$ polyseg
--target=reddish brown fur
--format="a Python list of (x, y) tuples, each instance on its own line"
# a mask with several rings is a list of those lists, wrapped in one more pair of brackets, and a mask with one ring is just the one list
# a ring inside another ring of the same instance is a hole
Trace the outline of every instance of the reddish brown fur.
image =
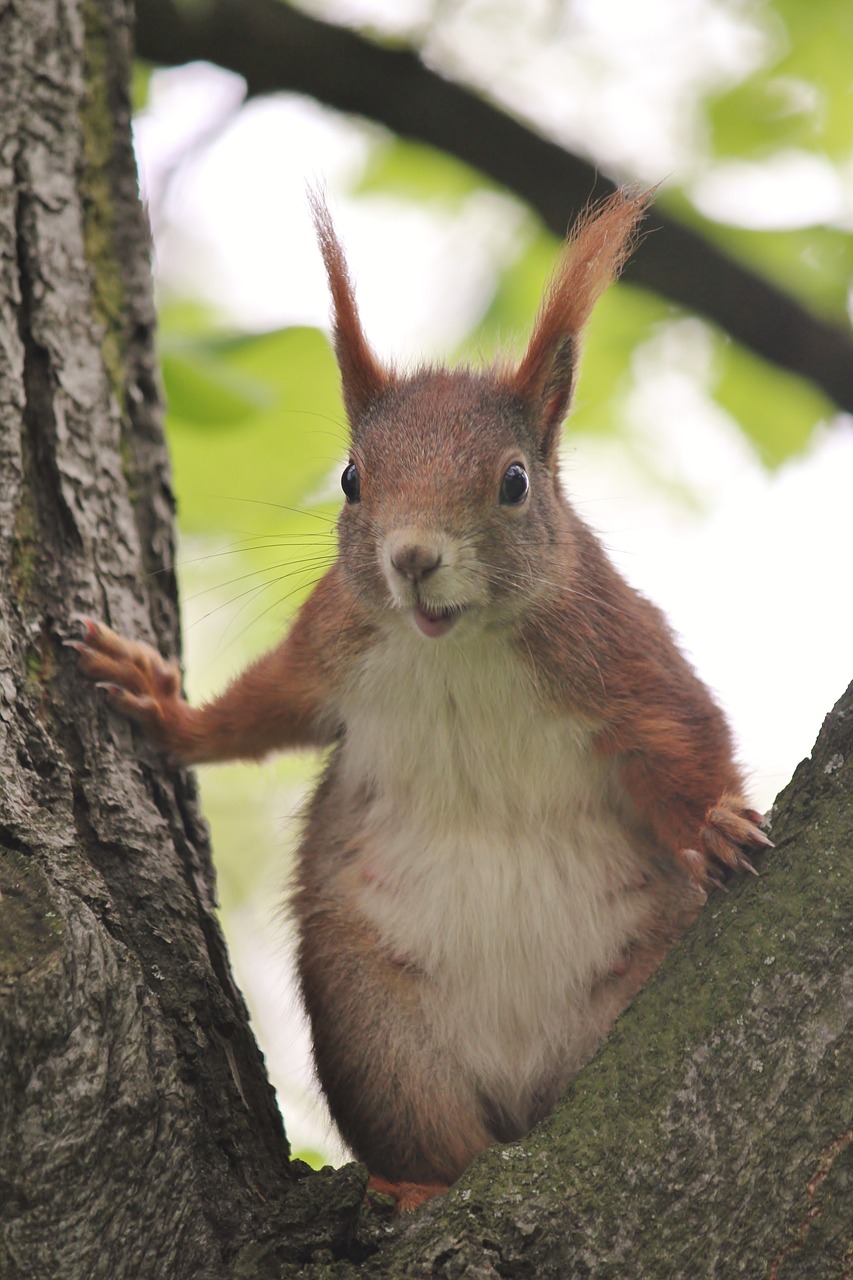
[(652, 192), (639, 191), (617, 191), (602, 204), (590, 208), (575, 226), (563, 250), (542, 302), (525, 356), (512, 378), (512, 385), (523, 398), (540, 407), (549, 442), (553, 440), (567, 410), (577, 363), (579, 337), (599, 296), (620, 271), (630, 253), (637, 225), (644, 212)]
[[(716, 798), (725, 795), (732, 814), (745, 810), (743, 778), (733, 758), (731, 735), (724, 717), (675, 643), (663, 613), (629, 587), (607, 559), (596, 538), (577, 521), (572, 540), (578, 560), (573, 569), (584, 585), (582, 594), (567, 596), (558, 613), (553, 605), (530, 618), (524, 631), (528, 647), (553, 685), (577, 705), (605, 722), (599, 750), (623, 759), (623, 780), (636, 806), (663, 845), (675, 851), (706, 843), (706, 810), (713, 814)], [(726, 865), (736, 866), (736, 850), (729, 845)], [(560, 636), (573, 636), (571, 650), (561, 646)], [(718, 814), (709, 819), (710, 828), (720, 825)], [(713, 854), (719, 858), (720, 846), (714, 845)]]
[[(340, 557), (306, 602), (288, 636), (207, 706), (191, 709), (180, 696), (178, 672), (148, 647), (124, 640), (101, 624), (86, 621), (84, 639), (73, 642), (86, 673), (102, 682), (116, 707), (139, 722), (158, 744), (185, 762), (257, 756), (275, 749), (336, 744), (306, 820), (296, 898), (303, 993), (312, 1019), (317, 1066), (333, 1115), (356, 1152), (369, 1163), (376, 1183), (410, 1207), (457, 1177), (490, 1141), (514, 1137), (546, 1112), (570, 1077), (558, 1066), (549, 1068), (521, 1114), (435, 1052), (440, 1037), (423, 1026), (435, 992), (406, 947), (392, 948), (358, 906), (365, 882), (396, 892), (371, 863), (370, 822), (360, 827), (352, 809), (369, 811), (375, 777), (354, 794), (341, 783), (347, 737), (354, 682), (367, 678), (366, 658), (409, 651), (389, 646), (389, 621), (405, 612), (391, 590), (402, 590), (388, 566), (388, 536), (406, 564), (429, 564), (435, 546), (461, 545), (480, 571), (464, 607), (482, 610), (484, 635), (512, 653), (510, 694), (536, 709), (535, 733), (558, 720), (567, 734), (590, 730), (591, 779), (607, 760), (621, 788), (613, 809), (638, 849), (639, 869), (607, 861), (600, 904), (617, 919), (620, 904), (641, 903), (642, 923), (615, 954), (599, 947), (584, 1014), (601, 1037), (694, 915), (705, 888), (749, 863), (745, 851), (769, 845), (746, 802), (726, 720), (679, 650), (661, 613), (625, 583), (563, 495), (557, 468), (558, 430), (571, 395), (579, 335), (596, 299), (625, 259), (647, 196), (620, 192), (579, 224), (557, 268), (519, 368), (494, 372), (423, 370), (406, 379), (382, 370), (362, 331), (343, 253), (321, 200), (312, 203), (334, 305), (336, 346), (352, 433), (352, 459), (362, 478), (362, 501), (343, 508), (339, 528)], [(496, 501), (503, 473), (523, 457), (535, 498), (516, 511)], [(593, 1051), (578, 1030), (577, 1056)], [(441, 678), (459, 680), (448, 665)]]
[(315, 228), (326, 269), (333, 303), (335, 349), (341, 373), (345, 405), (351, 421), (356, 421), (387, 387), (390, 378), (377, 360), (363, 332), (348, 267), (326, 205), (319, 193), (313, 192), (310, 196)]

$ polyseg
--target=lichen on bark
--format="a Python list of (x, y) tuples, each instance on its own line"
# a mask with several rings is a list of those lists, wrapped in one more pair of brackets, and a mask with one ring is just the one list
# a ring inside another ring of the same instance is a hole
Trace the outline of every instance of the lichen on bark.
[(95, 0), (84, 0), (83, 11), (85, 33), (82, 95), (80, 109), (82, 163), (79, 183), (83, 215), (85, 254), (91, 270), (93, 314), (103, 328), (102, 357), (117, 404), (123, 405), (127, 370), (124, 356), (126, 315), (124, 285), (115, 234), (117, 216), (113, 185), (113, 176), (116, 160), (116, 116), (122, 110), (129, 115), (126, 87), (114, 75), (113, 44), (124, 32), (108, 19), (106, 9)]
[[(49, 0), (44, 5), (8, 6), (0, 13), (0, 571), (0, 750), (4, 780), (0, 803), (0, 1274), (7, 1280), (61, 1275), (68, 1280), (171, 1275), (225, 1277), (245, 1234), (256, 1241), (283, 1238), (274, 1210), (290, 1186), (285, 1137), (215, 920), (209, 850), (191, 779), (140, 761), (132, 737), (77, 675), (73, 652), (61, 643), (74, 634), (73, 613), (91, 611), (153, 638), (152, 615), (164, 647), (177, 648), (170, 494), (156, 383), (148, 238), (138, 201), (125, 102), (129, 65), (129, 12), (122, 1), (89, 6), (86, 26), (81, 0)], [(126, 440), (142, 512), (131, 504), (121, 455)], [(85, 106), (86, 75), (97, 82)]]

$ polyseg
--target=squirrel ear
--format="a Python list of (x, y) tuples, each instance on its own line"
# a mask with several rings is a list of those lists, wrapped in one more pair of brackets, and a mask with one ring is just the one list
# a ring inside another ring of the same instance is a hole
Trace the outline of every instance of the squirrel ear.
[(322, 195), (316, 190), (310, 190), (309, 197), (315, 229), (325, 265), (332, 298), (334, 323), (333, 328), (335, 352), (341, 375), (344, 403), (353, 428), (367, 410), (389, 386), (389, 375), (376, 358), (363, 332), (351, 279), (342, 247), (334, 229), (329, 211)]
[(546, 290), (525, 356), (509, 381), (512, 389), (532, 408), (544, 455), (550, 456), (569, 406), (574, 382), (581, 332), (598, 297), (622, 268), (633, 247), (635, 229), (654, 191), (620, 190), (581, 217), (569, 237)]

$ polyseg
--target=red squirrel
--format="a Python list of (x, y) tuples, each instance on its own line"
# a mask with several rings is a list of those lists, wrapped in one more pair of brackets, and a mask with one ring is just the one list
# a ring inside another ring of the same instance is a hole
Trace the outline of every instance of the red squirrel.
[(558, 463), (561, 428), (572, 394), (581, 332), (597, 297), (622, 267), (647, 202), (645, 194), (620, 191), (582, 219), (563, 250), (521, 361), (483, 369), (422, 367), (406, 375), (380, 364), (363, 332), (343, 251), (323, 202), (314, 198), (314, 217), (333, 299), (334, 341), (351, 435), (335, 562), (306, 600), (286, 637), (208, 704), (193, 708), (182, 699), (179, 669), (149, 648), (87, 618), (77, 647), (83, 670), (172, 758), (185, 764), (262, 756), (275, 749), (326, 748), (326, 765), (305, 817), (294, 896), (301, 990), (312, 1027), (317, 1074), (340, 1132), (379, 1186), (407, 1209), (448, 1187), (492, 1142), (517, 1139), (546, 1113), (704, 902), (707, 890), (735, 869), (752, 870), (747, 852), (771, 845), (747, 800), (725, 717), (679, 650), (661, 612), (624, 581), (563, 493)]

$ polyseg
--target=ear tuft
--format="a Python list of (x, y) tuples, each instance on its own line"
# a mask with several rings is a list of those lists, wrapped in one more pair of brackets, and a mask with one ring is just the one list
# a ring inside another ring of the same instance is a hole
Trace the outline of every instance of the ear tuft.
[(634, 246), (636, 228), (655, 190), (622, 189), (588, 211), (579, 220), (568, 239), (543, 298), (528, 348), (516, 372), (509, 378), (510, 387), (533, 408), (544, 454), (549, 457), (555, 445), (559, 428), (567, 412), (573, 388), (581, 332), (599, 296), (620, 271)]
[(389, 376), (374, 354), (363, 332), (356, 302), (354, 290), (341, 243), (336, 234), (326, 202), (319, 190), (313, 189), (308, 192), (315, 229), (326, 269), (333, 305), (333, 328), (335, 352), (341, 375), (344, 404), (353, 427), (389, 385)]

